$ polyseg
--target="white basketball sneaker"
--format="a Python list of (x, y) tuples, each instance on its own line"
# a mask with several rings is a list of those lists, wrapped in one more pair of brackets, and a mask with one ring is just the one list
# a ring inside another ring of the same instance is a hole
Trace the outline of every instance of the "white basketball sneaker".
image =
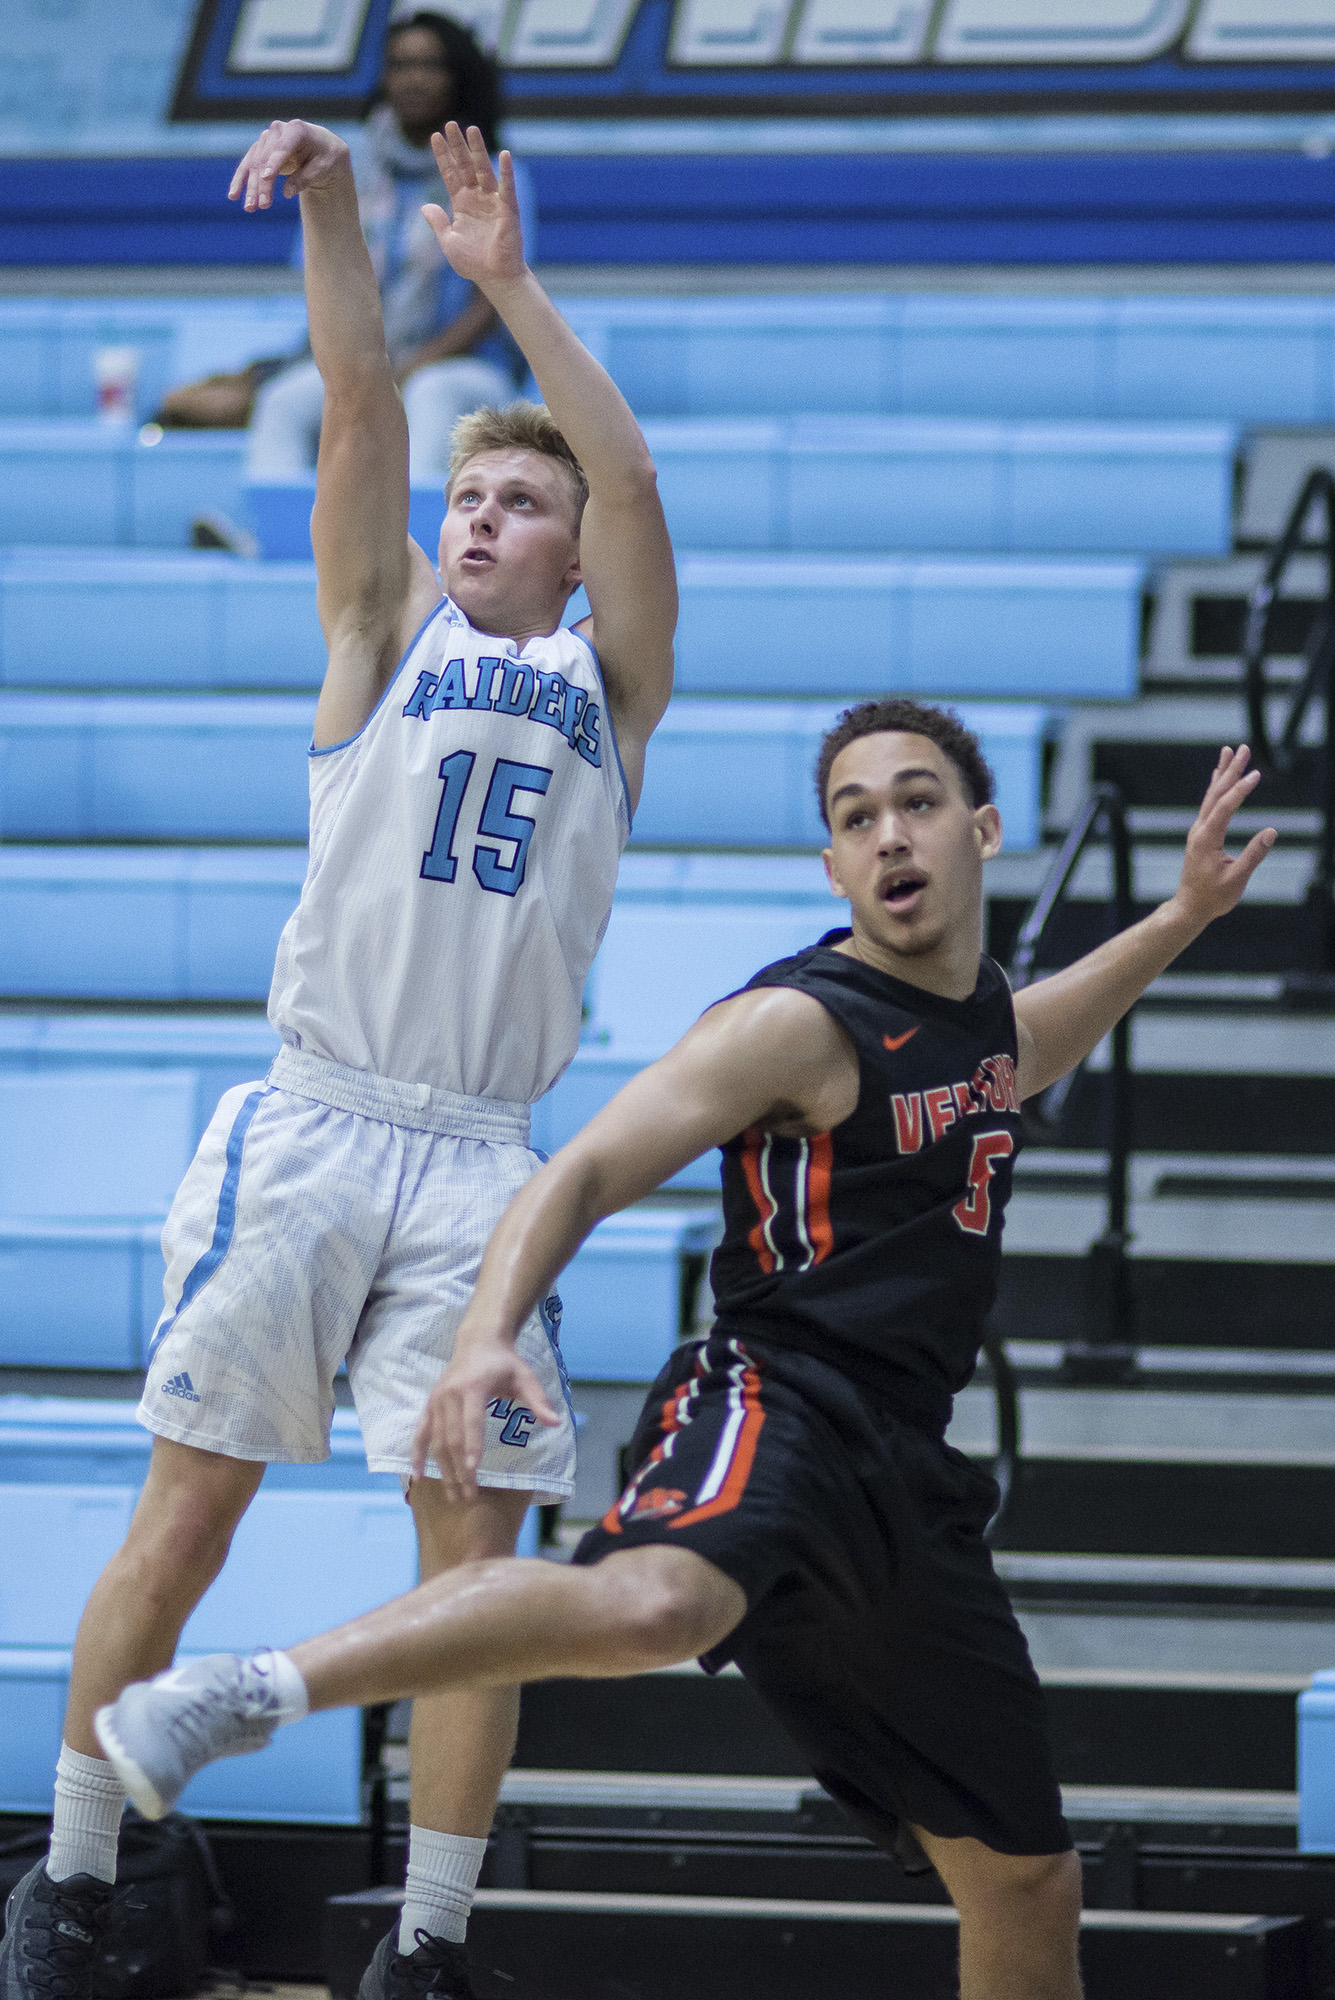
[(158, 1819), (168, 1812), (191, 1777), (211, 1761), (264, 1749), (282, 1717), (268, 1652), (245, 1657), (218, 1652), (127, 1687), (116, 1702), (99, 1709), (94, 1720), (96, 1736), (138, 1810), (148, 1819)]

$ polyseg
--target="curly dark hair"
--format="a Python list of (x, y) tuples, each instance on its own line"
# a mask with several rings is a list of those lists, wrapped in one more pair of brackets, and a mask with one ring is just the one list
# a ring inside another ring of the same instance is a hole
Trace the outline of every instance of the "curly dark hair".
[(921, 704), (907, 698), (895, 697), (862, 703), (845, 710), (822, 741), (814, 774), (821, 816), (828, 829), (830, 822), (826, 801), (831, 768), (840, 751), (855, 740), (874, 733), (899, 732), (921, 735), (936, 744), (955, 763), (974, 808), (994, 802), (995, 778), (982, 753), (980, 742), (953, 710)]
[(496, 61), (485, 52), (468, 29), (442, 12), (422, 9), (407, 17), (396, 18), (388, 26), (385, 37), (386, 51), (395, 37), (410, 29), (428, 31), (437, 38), (454, 83), (454, 107), (452, 115), (462, 127), (478, 126), (490, 155), (499, 151), (499, 122), (501, 111), (501, 74)]

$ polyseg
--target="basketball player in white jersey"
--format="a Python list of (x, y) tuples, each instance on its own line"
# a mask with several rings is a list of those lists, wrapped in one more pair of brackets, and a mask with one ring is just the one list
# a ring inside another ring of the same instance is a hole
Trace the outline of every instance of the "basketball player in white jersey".
[[(224, 1095), (165, 1227), (166, 1307), (153, 1339), (140, 1416), (157, 1438), (127, 1541), (96, 1584), (77, 1634), (50, 1856), (14, 1891), (0, 1965), (3, 2000), (86, 2000), (115, 1865), (122, 1792), (92, 1733), (93, 1710), (170, 1662), (186, 1619), (217, 1573), (267, 1464), (326, 1458), (336, 1369), (345, 1358), (372, 1471), (401, 1473), (416, 1520), (423, 1576), (512, 1549), (526, 1506), (571, 1492), (575, 1443), (551, 1296), (527, 1320), (522, 1350), (562, 1420), (554, 1429), (513, 1401), (492, 1406), (480, 1497), (446, 1504), (435, 1464), (411, 1484), (414, 1434), (464, 1313), (491, 1228), (539, 1162), (528, 1148), (529, 1107), (563, 1072), (577, 1046), (583, 983), (604, 929), (649, 738), (670, 697), (676, 601), (673, 562), (649, 453), (623, 397), (559, 316), (525, 265), (508, 155), (496, 177), (479, 134), (452, 125), (433, 142), (452, 206), (423, 211), (451, 265), (489, 299), (529, 360), (547, 405), (474, 413), (457, 432), (437, 573), (408, 536), (408, 441), (344, 142), (301, 121), (271, 126), (248, 150), (232, 186), (250, 210), (270, 206), (278, 177), (301, 199), (311, 344), (326, 387), (312, 533), (329, 663), (315, 715), (309, 875), (279, 948), (269, 1010), (283, 1045), (267, 1080)], [(412, 1827), (404, 1921), (384, 1940), (363, 1991), (372, 2000), (469, 1993), (463, 1930), (517, 1721), (517, 1689), (468, 1689), (419, 1701), (412, 1723)], [(559, 621), (581, 580), (593, 611), (570, 632)]]

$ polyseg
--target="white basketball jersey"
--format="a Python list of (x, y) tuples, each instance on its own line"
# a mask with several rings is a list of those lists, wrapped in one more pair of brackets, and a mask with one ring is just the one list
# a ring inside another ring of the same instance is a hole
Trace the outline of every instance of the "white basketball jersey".
[(347, 742), (310, 753), (310, 857), (301, 899), (279, 942), (268, 1016), (286, 1043), (353, 1068), (467, 1095), (530, 1103), (550, 1088), (577, 1050), (584, 981), (607, 924), (620, 854), (631, 831), (628, 800), (596, 656), (585, 640), (566, 630), (524, 644), (476, 632), (448, 598), (425, 623), (365, 726)]

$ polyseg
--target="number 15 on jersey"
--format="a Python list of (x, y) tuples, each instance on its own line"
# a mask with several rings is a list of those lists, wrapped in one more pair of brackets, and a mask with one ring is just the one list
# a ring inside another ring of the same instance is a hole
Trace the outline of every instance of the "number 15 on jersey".
[[(524, 881), (528, 852), (535, 829), (534, 818), (513, 810), (517, 794), (545, 795), (553, 775), (551, 769), (499, 758), (493, 766), (478, 823), (478, 838), (472, 854), (472, 870), (480, 886), (487, 891), (513, 897)], [(454, 851), (455, 834), (476, 761), (474, 753), (460, 750), (443, 759), (438, 770), (443, 787), (430, 848), (424, 853), (419, 873), (421, 878), (447, 884), (455, 882), (459, 860)], [(513, 855), (506, 860), (506, 849), (513, 846)]]

